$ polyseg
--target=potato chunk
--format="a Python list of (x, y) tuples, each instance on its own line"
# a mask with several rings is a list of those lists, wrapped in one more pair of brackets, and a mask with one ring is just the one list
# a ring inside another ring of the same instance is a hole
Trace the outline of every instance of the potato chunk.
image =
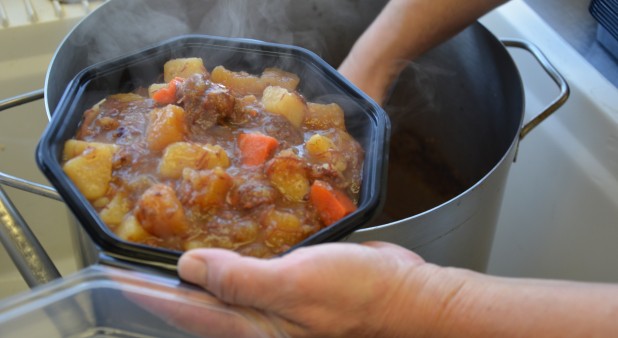
[(267, 111), (284, 116), (297, 128), (301, 126), (305, 117), (307, 110), (307, 106), (303, 98), (298, 94), (294, 92), (290, 92), (285, 88), (277, 86), (268, 86), (264, 91), (261, 101)]
[(188, 227), (187, 220), (184, 213), (184, 209), (175, 192), (172, 188), (167, 185), (159, 183), (154, 185), (145, 191), (139, 199), (134, 213), (138, 221), (146, 231), (156, 236), (164, 238), (182, 234), (187, 231)]
[(297, 89), (300, 79), (296, 74), (282, 70), (278, 68), (266, 68), (263, 72), (260, 78), (261, 82), (264, 86), (277, 86), (285, 88), (290, 91), (293, 91)]
[(110, 148), (113, 153), (118, 149), (118, 146), (114, 144), (103, 143), (97, 142), (90, 142), (79, 140), (74, 139), (70, 139), (65, 142), (64, 146), (63, 151), (62, 161), (65, 162), (77, 156), (82, 154), (86, 149), (90, 147), (95, 148)]
[(227, 194), (233, 184), (232, 177), (225, 172), (221, 167), (217, 167), (212, 170), (196, 170), (188, 168), (183, 171), (183, 179), (181, 184), (180, 193), (182, 200), (189, 205), (197, 206), (203, 210), (207, 210), (213, 207), (219, 206), (225, 202)]
[(309, 155), (321, 162), (332, 164), (334, 168), (341, 172), (342, 172), (347, 168), (347, 164), (343, 155), (332, 140), (326, 136), (318, 134), (313, 134), (305, 144), (305, 147)]
[(149, 123), (146, 136), (149, 149), (156, 151), (160, 151), (172, 143), (182, 141), (187, 133), (186, 126), (184, 109), (175, 105), (168, 105), (161, 108), (156, 108), (151, 111), (149, 115)]
[(241, 71), (235, 71), (229, 70), (222, 66), (217, 66), (212, 70), (211, 81), (222, 84), (231, 89), (241, 96), (252, 95), (261, 95), (266, 87), (271, 86), (277, 86), (285, 88), (291, 91), (295, 91), (300, 81), (296, 74), (284, 71), (278, 68), (266, 68), (260, 76)]
[(296, 215), (288, 212), (279, 211), (272, 209), (265, 216), (261, 222), (265, 226), (266, 230), (265, 244), (269, 247), (279, 249), (280, 251), (284, 251), (299, 242), (307, 236), (300, 220)]
[[(112, 101), (117, 101), (123, 103), (128, 103), (138, 101), (143, 101), (144, 97), (138, 94), (134, 93), (117, 93), (119, 94), (114, 94), (107, 97), (107, 100)], [(102, 105), (102, 102), (98, 103)]]
[(273, 159), (268, 165), (266, 172), (272, 185), (274, 186), (288, 199), (295, 202), (300, 202), (306, 199), (310, 186), (306, 169), (303, 162), (299, 158), (292, 156), (280, 156)]
[(336, 149), (335, 145), (331, 139), (325, 136), (318, 134), (313, 134), (305, 144), (305, 147), (307, 151), (311, 156), (318, 157), (322, 156), (332, 150)]
[(217, 66), (212, 70), (211, 79), (214, 82), (222, 84), (240, 95), (260, 95), (263, 91), (265, 87), (258, 76), (247, 73), (242, 71), (238, 72), (229, 70), (222, 66)]
[(128, 197), (125, 193), (121, 191), (115, 194), (111, 201), (99, 212), (101, 219), (109, 226), (113, 227), (121, 224), (126, 214), (130, 212), (132, 208), (131, 203)]
[(203, 145), (185, 142), (178, 142), (168, 146), (165, 150), (158, 167), (158, 172), (162, 177), (176, 179), (181, 177), (184, 169), (189, 168), (198, 170), (203, 169), (212, 169), (216, 167), (226, 168), (230, 166), (230, 161), (226, 152), (221, 146), (208, 144)]
[(91, 201), (104, 196), (108, 189), (112, 176), (112, 163), (115, 150), (115, 146), (110, 144), (92, 143), (77, 141), (68, 141), (65, 143), (64, 158), (71, 158), (63, 164), (63, 170), (84, 196)]
[(135, 216), (132, 215), (125, 218), (122, 222), (115, 230), (117, 236), (124, 240), (135, 242), (142, 242), (151, 236), (141, 225)]
[(178, 58), (167, 61), (164, 65), (164, 82), (168, 83), (169, 82), (176, 77), (187, 78), (196, 73), (206, 75), (208, 74), (206, 69), (201, 58)]
[(345, 130), (344, 112), (340, 106), (337, 103), (323, 104), (309, 102), (307, 105), (308, 108), (307, 115), (304, 122), (307, 127), (314, 130), (322, 130), (331, 128), (335, 128)]

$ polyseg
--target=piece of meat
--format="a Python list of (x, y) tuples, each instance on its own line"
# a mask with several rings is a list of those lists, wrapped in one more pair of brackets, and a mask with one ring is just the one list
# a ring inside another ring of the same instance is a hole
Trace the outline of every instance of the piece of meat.
[(231, 194), (231, 203), (234, 205), (244, 209), (251, 209), (261, 205), (270, 204), (274, 202), (278, 196), (278, 193), (276, 189), (266, 181), (252, 177), (235, 186)]
[(206, 130), (218, 123), (222, 123), (227, 118), (234, 114), (235, 99), (226, 87), (210, 81), (200, 74), (196, 74), (186, 79), (179, 87), (180, 101), (186, 110), (186, 117), (188, 125), (191, 129)]

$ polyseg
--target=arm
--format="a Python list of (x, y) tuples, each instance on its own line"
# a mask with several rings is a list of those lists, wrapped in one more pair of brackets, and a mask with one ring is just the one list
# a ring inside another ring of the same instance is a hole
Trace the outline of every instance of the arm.
[[(210, 291), (218, 298), (229, 304), (256, 309), (266, 314), (269, 322), (261, 327), (273, 325), (292, 337), (412, 337), (419, 336), (458, 337), (507, 337), (516, 336), (569, 337), (592, 336), (603, 337), (618, 336), (618, 286), (569, 282), (516, 279), (494, 277), (456, 268), (445, 268), (426, 263), (418, 256), (403, 248), (388, 243), (375, 242), (362, 245), (337, 243), (299, 249), (281, 258), (266, 260), (244, 257), (229, 251), (214, 249), (194, 250), (185, 254), (178, 263), (181, 277)], [(217, 325), (230, 328), (236, 326), (226, 321), (214, 321), (202, 318), (195, 323), (209, 322), (204, 332), (213, 332)]]
[(390, 0), (376, 19), (357, 41), (348, 55), (338, 69), (341, 73), (379, 103), (383, 103), (385, 93), (390, 85), (397, 77), (408, 61), (417, 57), (434, 46), (452, 36), (492, 9), (507, 1), (505, 0), (469, 0), (464, 2), (457, 0)]
[(452, 311), (444, 317), (444, 321), (450, 323), (445, 329), (450, 336), (477, 337), (489, 336), (504, 337), (585, 337), (609, 337), (618, 335), (618, 285), (548, 280), (506, 278), (494, 277), (455, 269), (450, 272), (463, 282), (462, 286), (451, 300), (449, 306)]

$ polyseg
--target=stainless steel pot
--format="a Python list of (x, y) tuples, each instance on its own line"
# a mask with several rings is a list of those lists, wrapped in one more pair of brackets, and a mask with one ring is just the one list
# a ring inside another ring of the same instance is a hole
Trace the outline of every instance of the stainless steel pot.
[[(518, 143), (526, 133), (560, 106), (568, 96), (568, 85), (535, 47), (516, 41), (499, 41), (480, 24), (476, 23), (412, 63), (400, 77), (385, 108), (393, 123), (388, 195), (383, 216), (350, 236), (347, 241), (383, 240), (396, 243), (416, 251), (429, 261), (444, 265), (460, 266), (482, 271), (486, 268), (507, 174), (516, 155)], [(48, 71), (45, 87), (46, 108), (51, 118), (67, 84), (80, 70), (91, 64), (149, 46), (163, 39), (186, 33), (201, 33), (233, 37), (237, 36), (298, 45), (314, 51), (335, 67), (342, 61), (356, 39), (379, 12), (386, 1), (364, 0), (259, 1), (243, 0), (182, 0), (171, 2), (164, 0), (110, 0), (88, 16), (71, 31), (58, 49)], [(534, 120), (523, 126), (524, 95), (520, 76), (504, 45), (524, 48), (532, 52), (561, 88), (560, 96)], [(82, 239), (87, 264), (98, 256), (86, 239)]]
[[(439, 264), (465, 267), (481, 271), (486, 270), (507, 176), (511, 165), (515, 160), (519, 142), (529, 132), (562, 105), (568, 99), (569, 91), (568, 84), (536, 47), (523, 41), (513, 40), (498, 40), (479, 25), (474, 25), (450, 41), (424, 55), (418, 64), (412, 64), (399, 81), (386, 110), (391, 118), (392, 132), (389, 167), (388, 195), (383, 216), (373, 224), (352, 234), (347, 240), (355, 242), (378, 240), (393, 242), (413, 250), (429, 261)], [(531, 121), (523, 125), (524, 99), (521, 78), (504, 46), (524, 49), (531, 53), (560, 88), (560, 95)]]

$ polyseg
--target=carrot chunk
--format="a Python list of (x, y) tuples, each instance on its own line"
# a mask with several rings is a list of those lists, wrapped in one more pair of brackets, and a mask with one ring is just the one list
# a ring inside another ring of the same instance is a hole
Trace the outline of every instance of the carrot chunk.
[(152, 93), (152, 97), (157, 103), (162, 104), (171, 104), (176, 102), (177, 87), (184, 79), (177, 77), (170, 81), (167, 86), (159, 89)]
[(250, 166), (255, 166), (263, 164), (274, 152), (280, 143), (274, 138), (270, 136), (257, 133), (241, 133), (238, 138), (238, 145), (241, 155), (242, 164)]
[(332, 224), (349, 214), (357, 209), (356, 206), (350, 198), (341, 191), (334, 189), (326, 182), (319, 180), (315, 180), (312, 185), (310, 191), (309, 199), (316, 209), (323, 223), (327, 226)]

